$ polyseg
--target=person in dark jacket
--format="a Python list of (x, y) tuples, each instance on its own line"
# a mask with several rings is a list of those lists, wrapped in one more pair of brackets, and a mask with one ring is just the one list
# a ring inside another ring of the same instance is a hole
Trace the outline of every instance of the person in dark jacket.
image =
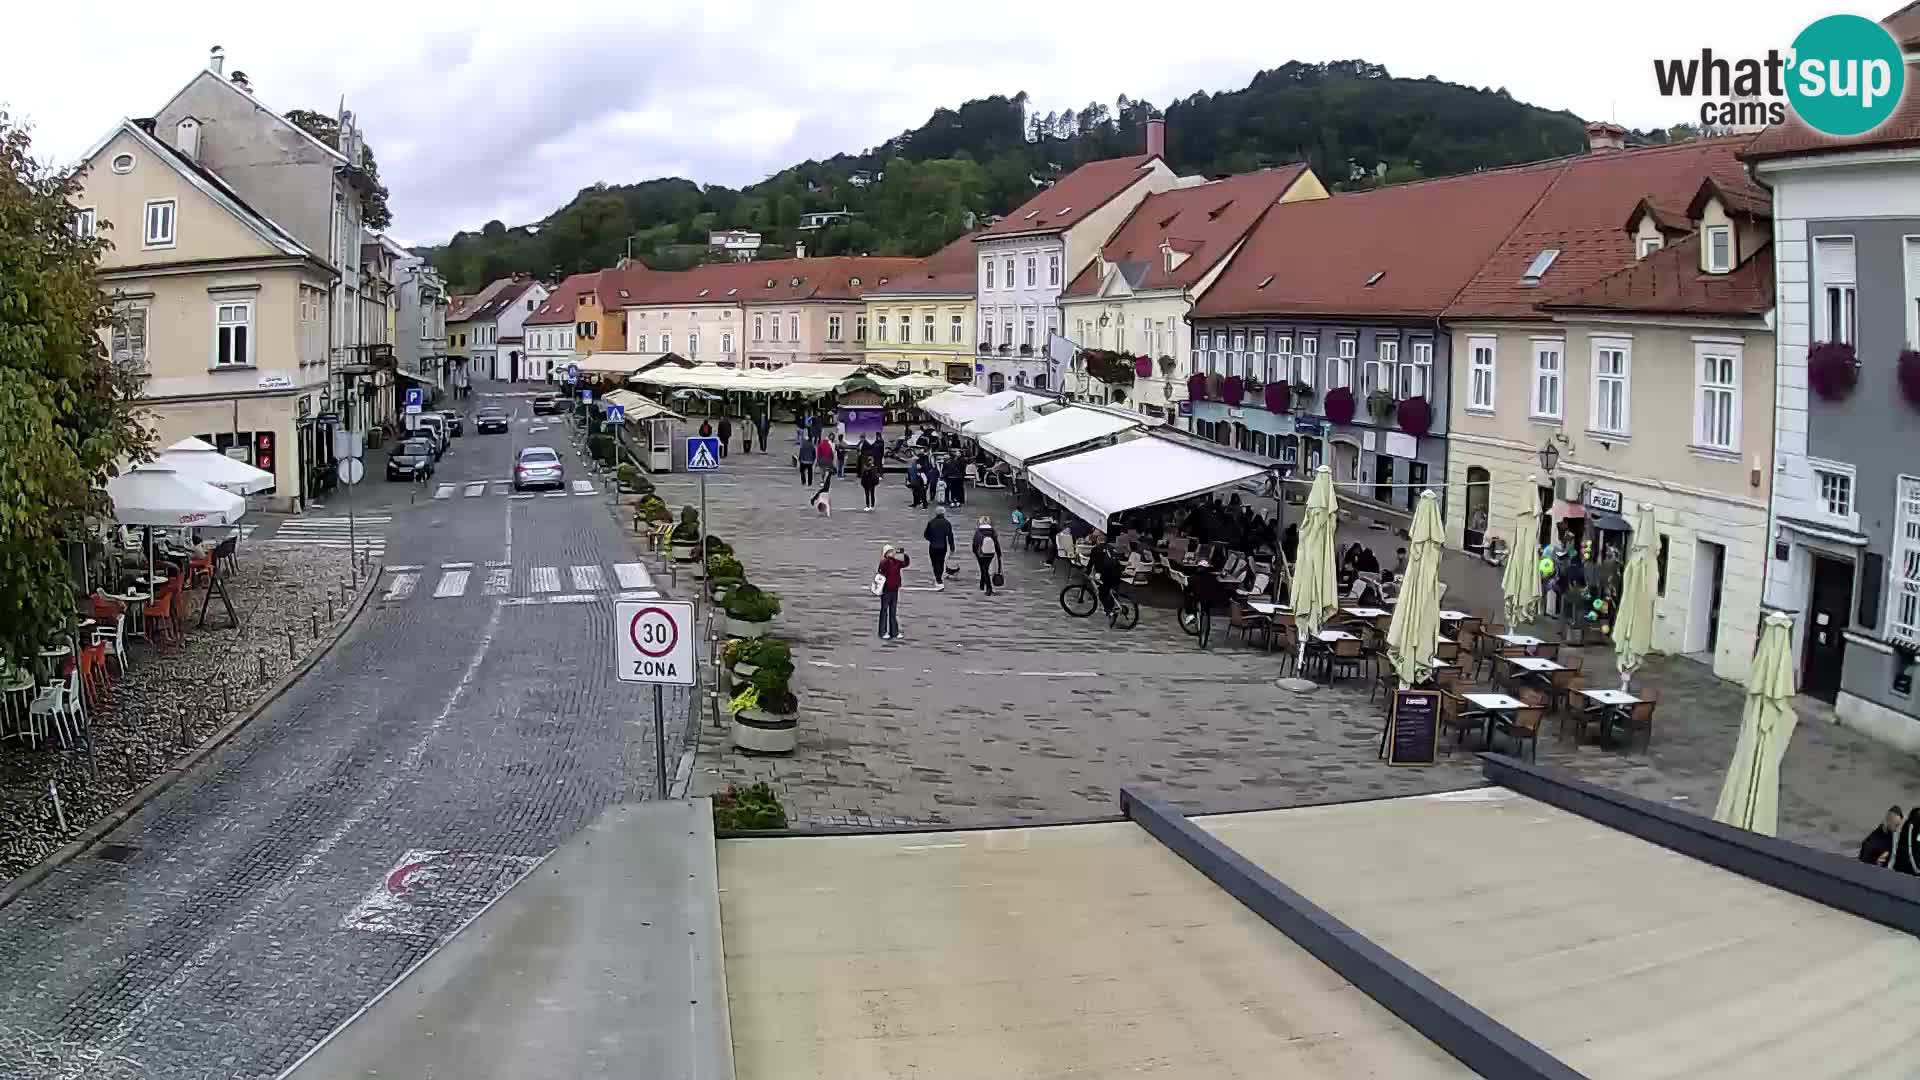
[(928, 504), (928, 491), (927, 478), (923, 470), (926, 458), (922, 455), (908, 465), (908, 485), (913, 497), (912, 508), (925, 508)]
[(762, 413), (756, 422), (756, 426), (763, 455), (768, 452), (768, 443), (771, 424), (770, 411)]
[(864, 511), (871, 513), (875, 507), (875, 493), (882, 477), (879, 468), (870, 458), (863, 455), (859, 460), (859, 480), (864, 494), (865, 504)]
[(732, 434), (732, 425), (729, 418), (721, 417), (718, 426), (718, 434), (720, 442), (720, 454), (723, 458), (728, 456), (729, 445)]
[(944, 509), (935, 507), (933, 516), (927, 524), (924, 535), (929, 547), (930, 561), (937, 591), (944, 591), (944, 577), (948, 552), (954, 547), (954, 535), (951, 523), (945, 515)]
[(971, 549), (980, 569), (979, 589), (989, 596), (994, 594), (993, 571), (1001, 552), (1000, 543), (989, 516), (981, 515), (972, 538)]
[(892, 545), (887, 545), (884, 551), (876, 573), (882, 580), (878, 626), (879, 636), (882, 640), (898, 640), (901, 636), (898, 620), (898, 600), (901, 588), (901, 572), (910, 562), (905, 552)]
[(818, 446), (810, 439), (802, 438), (796, 452), (799, 464), (799, 473), (803, 484), (812, 485), (814, 467), (818, 454)]
[(953, 455), (947, 459), (943, 472), (943, 476), (947, 489), (947, 504), (951, 506), (964, 506), (965, 478), (965, 466), (958, 455)]
[(1861, 862), (1887, 868), (1890, 864), (1895, 840), (1900, 830), (1902, 822), (1902, 809), (1896, 805), (1889, 808), (1882, 821), (1862, 843), (1858, 856)]
[(1890, 866), (1894, 871), (1920, 877), (1920, 806), (1912, 810), (1894, 838), (1890, 858)]

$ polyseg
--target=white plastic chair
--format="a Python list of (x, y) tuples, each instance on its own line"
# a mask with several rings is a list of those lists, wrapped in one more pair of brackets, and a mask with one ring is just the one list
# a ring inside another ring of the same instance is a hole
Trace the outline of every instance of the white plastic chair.
[(94, 643), (104, 642), (108, 644), (107, 655), (114, 658), (120, 672), (124, 674), (127, 668), (124, 645), (125, 633), (125, 611), (115, 617), (111, 625), (97, 625), (94, 631)]
[(36, 741), (47, 738), (50, 733), (46, 723), (51, 719), (54, 733), (58, 734), (63, 747), (72, 745), (84, 727), (85, 721), (84, 707), (80, 699), (79, 676), (77, 668), (64, 682), (56, 682), (46, 687), (30, 706), (29, 719)]

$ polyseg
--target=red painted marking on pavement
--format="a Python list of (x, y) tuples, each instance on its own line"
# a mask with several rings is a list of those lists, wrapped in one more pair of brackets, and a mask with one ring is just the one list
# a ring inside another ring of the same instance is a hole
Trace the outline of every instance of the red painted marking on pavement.
[(425, 860), (402, 865), (391, 872), (386, 881), (386, 886), (389, 893), (397, 895), (403, 891), (408, 877), (415, 871), (425, 865)]

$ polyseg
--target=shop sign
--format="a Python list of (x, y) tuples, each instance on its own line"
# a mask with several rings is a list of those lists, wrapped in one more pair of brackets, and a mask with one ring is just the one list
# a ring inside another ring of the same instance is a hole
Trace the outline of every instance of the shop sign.
[(1325, 418), (1312, 416), (1295, 416), (1294, 421), (1294, 433), (1299, 434), (1320, 437), (1325, 437), (1329, 428), (1328, 422)]
[(1587, 490), (1586, 505), (1593, 510), (1617, 514), (1621, 512), (1623, 502), (1621, 493), (1615, 490), (1592, 487)]
[(288, 389), (293, 388), (293, 380), (289, 375), (275, 373), (263, 375), (258, 378), (257, 385), (259, 389), (269, 390)]

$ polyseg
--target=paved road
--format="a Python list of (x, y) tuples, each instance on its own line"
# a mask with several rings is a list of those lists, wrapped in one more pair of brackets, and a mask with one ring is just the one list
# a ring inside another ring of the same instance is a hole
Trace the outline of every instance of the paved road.
[[(561, 448), (574, 477), (584, 476), (558, 425), (542, 433), (517, 423), (509, 437), (465, 434), (441, 464), (441, 481), (458, 485), (458, 498), (369, 478), (362, 543), (383, 548), (389, 569), (371, 606), (330, 656), (195, 774), (157, 799), (108, 839), (113, 843), (60, 869), (0, 915), (0, 1077), (271, 1077), (361, 1006), (529, 866), (611, 805), (652, 795), (651, 713), (638, 690), (611, 680), (612, 596), (637, 563), (600, 493), (514, 499), (489, 482), (471, 498), (466, 485), (507, 477), (514, 447), (544, 442)], [(305, 518), (261, 525), (250, 542), (346, 543), (340, 502)], [(527, 397), (501, 397), (524, 420), (531, 420)]]

